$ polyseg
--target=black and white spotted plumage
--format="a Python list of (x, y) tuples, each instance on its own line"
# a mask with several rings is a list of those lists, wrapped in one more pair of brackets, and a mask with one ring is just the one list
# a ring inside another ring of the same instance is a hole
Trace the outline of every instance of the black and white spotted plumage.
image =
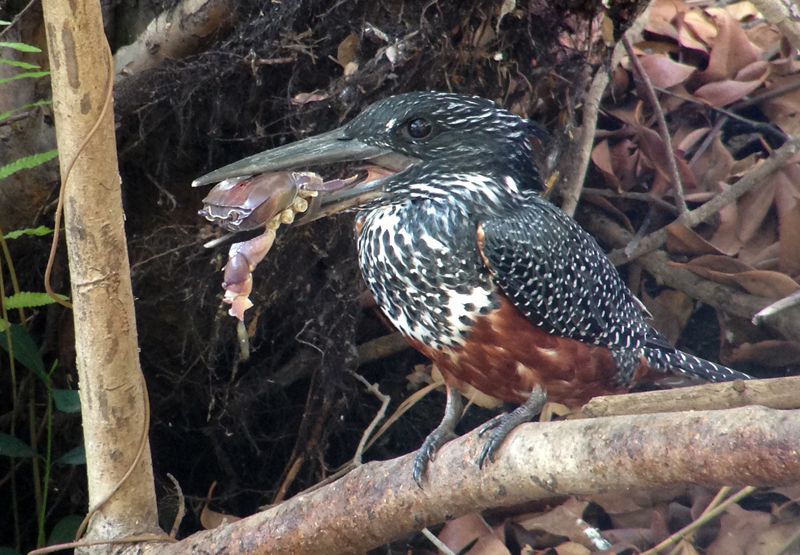
[(402, 333), (439, 367), (447, 385), (448, 403), (443, 421), (428, 437), (415, 458), (413, 475), (418, 484), (433, 453), (453, 436), (453, 427), (460, 415), (460, 389), (470, 387), (500, 399), (522, 403), (515, 411), (492, 421), (493, 430), (478, 460), (488, 460), (513, 428), (539, 414), (547, 398), (577, 408), (595, 396), (626, 392), (649, 372), (679, 371), (713, 381), (750, 377), (679, 351), (647, 324), (645, 307), (629, 290), (594, 239), (570, 217), (538, 195), (543, 187), (528, 138), (544, 134), (538, 126), (505, 110), (489, 100), (447, 93), (419, 92), (395, 96), (373, 104), (342, 128), (247, 158), (199, 178), (196, 185), (265, 172), (305, 169), (305, 165), (368, 159), (396, 172), (318, 197), (309, 219), (356, 207), (359, 211), (356, 223), (359, 260), (364, 279), (382, 310)]
[(531, 323), (552, 334), (610, 348), (618, 366), (617, 382), (621, 384), (629, 384), (643, 354), (652, 369), (662, 372), (672, 369), (714, 381), (749, 377), (730, 369), (678, 351), (659, 333), (648, 325), (646, 309), (627, 287), (594, 239), (571, 218), (549, 202), (531, 193), (528, 199), (528, 205), (511, 215), (482, 222), (484, 241), (482, 253), (494, 280)]
[[(423, 160), (390, 179), (387, 195), (360, 208), (361, 231), (358, 240), (361, 270), (379, 305), (404, 334), (433, 348), (462, 346), (475, 319), (496, 305), (495, 286), (501, 290), (532, 323), (549, 333), (608, 348), (617, 364), (616, 382), (628, 385), (643, 356), (653, 370), (664, 372), (671, 369), (711, 380), (729, 380), (748, 376), (673, 349), (662, 335), (648, 326), (644, 307), (629, 290), (594, 239), (571, 218), (536, 193), (543, 187), (526, 136), (540, 133), (536, 127), (487, 100), (442, 93), (408, 93), (373, 104), (343, 129), (346, 134)], [(423, 142), (414, 142), (404, 132), (407, 122), (420, 118), (432, 123), (436, 136)], [(479, 249), (475, 233), (479, 226), (485, 238)]]

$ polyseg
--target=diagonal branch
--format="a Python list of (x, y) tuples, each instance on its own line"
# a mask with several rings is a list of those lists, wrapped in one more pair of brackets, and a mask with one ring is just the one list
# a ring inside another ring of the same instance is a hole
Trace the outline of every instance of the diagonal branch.
[[(794, 135), (761, 164), (751, 170), (742, 178), (729, 188), (694, 210), (686, 212), (677, 218), (674, 223), (682, 224), (691, 228), (704, 221), (766, 179), (792, 157), (800, 148), (800, 135)], [(616, 265), (626, 263), (658, 248), (666, 242), (668, 234), (666, 228), (662, 228), (645, 237), (631, 254), (627, 254), (621, 249), (614, 250), (609, 255), (609, 259)]]
[(685, 213), (687, 210), (684, 197), (683, 185), (680, 176), (674, 151), (665, 116), (655, 92), (652, 83), (639, 60), (627, 35), (623, 35), (622, 41), (632, 65), (644, 88), (656, 120), (668, 163), (668, 167), (676, 201), (676, 205), (680, 213)]
[(222, 552), (249, 555), (276, 553), (339, 554), (363, 552), (425, 526), (488, 507), (510, 506), (522, 502), (565, 494), (590, 494), (610, 489), (643, 488), (688, 482), (710, 487), (721, 485), (769, 485), (795, 483), (800, 479), (800, 460), (795, 449), (800, 442), (800, 411), (780, 411), (758, 407), (747, 407), (741, 409), (603, 418), (523, 425), (512, 434), (498, 453), (498, 461), (481, 470), (474, 463), (483, 443), (474, 432), (446, 445), (428, 469), (428, 480), (420, 490), (411, 477), (413, 455), (363, 465), (340, 480), (310, 494), (298, 496), (278, 506), (235, 523), (194, 535), (176, 544), (146, 546), (150, 554), (166, 555), (218, 553)]

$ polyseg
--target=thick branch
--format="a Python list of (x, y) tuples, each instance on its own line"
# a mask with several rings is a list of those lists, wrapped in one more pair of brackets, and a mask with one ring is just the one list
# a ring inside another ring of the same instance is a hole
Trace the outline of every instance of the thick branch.
[(800, 375), (786, 378), (706, 384), (697, 386), (611, 396), (596, 397), (583, 407), (582, 412), (588, 416), (596, 417), (629, 414), (644, 414), (691, 410), (716, 410), (753, 405), (757, 405), (777, 409), (800, 409)]
[(113, 111), (109, 105), (112, 82), (110, 51), (106, 46), (99, 3), (44, 0), (43, 5), (48, 41), (59, 158), (64, 186), (65, 226), (74, 312), (75, 342), (91, 511), (96, 510), (89, 533), (95, 538), (111, 538), (133, 533), (157, 531), (157, 511), (146, 425), (146, 398), (139, 360), (136, 326), (116, 155)]
[(228, 0), (183, 0), (178, 5), (156, 17), (134, 43), (120, 48), (115, 55), (115, 71), (118, 77), (140, 73), (160, 63), (164, 58), (181, 59), (196, 51), (207, 36), (217, 30), (225, 27), (230, 23), (232, 7)]
[(523, 425), (510, 436), (498, 454), (498, 460), (481, 471), (474, 462), (483, 443), (474, 432), (445, 446), (430, 466), (423, 489), (418, 488), (411, 477), (412, 454), (391, 461), (368, 463), (336, 482), (307, 495), (300, 495), (278, 506), (235, 523), (197, 534), (170, 546), (150, 545), (147, 551), (164, 555), (220, 553), (239, 554), (298, 553), (331, 555), (363, 552), (408, 533), (450, 518), (489, 507), (507, 506), (561, 494), (589, 494), (611, 490), (637, 489), (686, 482), (712, 487), (722, 485), (771, 485), (796, 483), (800, 476), (800, 457), (796, 457), (800, 438), (800, 411), (778, 411), (761, 407), (748, 407), (732, 410), (615, 417)]

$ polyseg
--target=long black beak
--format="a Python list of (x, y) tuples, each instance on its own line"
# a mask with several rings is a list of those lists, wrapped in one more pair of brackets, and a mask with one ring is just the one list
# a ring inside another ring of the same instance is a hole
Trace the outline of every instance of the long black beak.
[[(368, 160), (393, 154), (391, 150), (370, 145), (345, 135), (341, 128), (251, 156), (207, 174), (193, 181), (192, 186), (197, 187), (233, 178), (286, 170), (307, 170), (311, 166), (343, 162)], [(349, 188), (322, 194), (311, 202), (308, 211), (298, 218), (298, 222), (306, 223), (333, 213), (350, 208), (382, 195), (382, 179), (358, 184)]]

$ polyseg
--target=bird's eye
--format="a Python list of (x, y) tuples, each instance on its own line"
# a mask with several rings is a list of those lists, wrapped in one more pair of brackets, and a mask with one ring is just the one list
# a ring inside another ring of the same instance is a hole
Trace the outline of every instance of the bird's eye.
[(431, 124), (427, 119), (421, 118), (417, 118), (408, 122), (407, 127), (407, 131), (409, 136), (414, 139), (422, 139), (430, 135), (432, 130)]

